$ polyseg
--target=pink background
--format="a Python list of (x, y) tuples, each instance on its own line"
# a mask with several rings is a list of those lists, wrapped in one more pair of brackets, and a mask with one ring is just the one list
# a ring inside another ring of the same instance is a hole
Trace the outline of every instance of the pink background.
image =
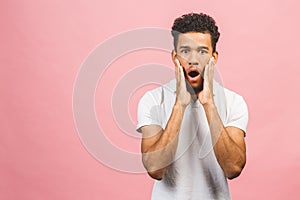
[[(174, 18), (191, 11), (208, 13), (215, 18), (220, 29), (221, 36), (218, 48), (220, 54), (218, 65), (221, 71), (225, 86), (242, 94), (248, 103), (250, 115), (247, 137), (247, 164), (241, 176), (229, 182), (233, 199), (251, 200), (256, 199), (299, 199), (300, 158), (299, 151), (299, 92), (300, 87), (298, 83), (299, 69), (298, 53), (300, 29), (299, 24), (299, 3), (295, 0), (278, 1), (268, 0), (253, 0), (250, 4), (239, 0), (221, 1), (185, 1), (181, 0), (125, 1), (61, 1), (18, 1), (13, 0), (0, 2), (0, 122), (1, 126), (0, 143), (0, 199), (10, 200), (15, 199), (31, 200), (36, 199), (70, 199), (74, 200), (85, 199), (149, 199), (153, 182), (146, 174), (123, 173), (104, 166), (91, 156), (82, 145), (75, 128), (72, 110), (72, 95), (74, 83), (82, 62), (97, 45), (111, 36), (130, 29), (144, 27), (155, 27), (170, 28)], [(163, 58), (158, 55), (157, 60), (168, 63), (169, 55)], [(132, 111), (137, 104), (133, 100)]]

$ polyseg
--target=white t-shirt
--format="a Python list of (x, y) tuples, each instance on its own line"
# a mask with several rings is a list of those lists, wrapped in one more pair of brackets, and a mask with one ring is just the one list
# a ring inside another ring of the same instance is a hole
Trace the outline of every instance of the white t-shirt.
[[(192, 102), (187, 107), (184, 114), (179, 135), (177, 150), (175, 156), (174, 162), (169, 167), (161, 181), (155, 181), (154, 187), (152, 193), (152, 200), (184, 200), (188, 199), (195, 200), (226, 200), (231, 199), (226, 178), (223, 171), (218, 163), (214, 153), (208, 124), (204, 110), (199, 101)], [(140, 127), (147, 125), (160, 125), (164, 130), (170, 117), (176, 98), (176, 79), (164, 85), (146, 93), (140, 100), (138, 108), (138, 120), (137, 131), (141, 132)], [(246, 133), (246, 129), (248, 121), (248, 113), (247, 106), (243, 98), (239, 95), (223, 87), (214, 80), (214, 101), (217, 107), (221, 119), (225, 127), (232, 126), (239, 128)]]

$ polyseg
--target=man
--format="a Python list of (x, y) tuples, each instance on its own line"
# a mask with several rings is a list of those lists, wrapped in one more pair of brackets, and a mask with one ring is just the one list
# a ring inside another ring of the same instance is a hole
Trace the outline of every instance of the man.
[(143, 163), (149, 175), (156, 180), (152, 194), (152, 199), (176, 199), (180, 200), (189, 199), (231, 199), (228, 187), (227, 179), (238, 177), (246, 163), (246, 150), (244, 138), (248, 121), (247, 105), (241, 96), (224, 88), (214, 80), (214, 66), (217, 62), (218, 56), (216, 45), (220, 34), (213, 18), (205, 14), (189, 13), (175, 20), (172, 29), (172, 33), (174, 40), (174, 49), (171, 54), (175, 66), (176, 78), (167, 84), (146, 93), (140, 101), (138, 111), (138, 123), (137, 130), (143, 134), (142, 145)]

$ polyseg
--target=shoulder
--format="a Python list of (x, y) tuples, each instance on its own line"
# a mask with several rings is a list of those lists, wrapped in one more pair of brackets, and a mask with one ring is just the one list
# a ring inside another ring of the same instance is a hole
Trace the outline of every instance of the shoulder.
[(236, 92), (224, 87), (217, 82), (214, 82), (214, 94), (216, 94), (216, 96), (215, 98), (220, 101), (222, 101), (227, 105), (227, 109), (229, 107), (235, 106), (234, 107), (238, 105), (242, 105), (242, 104), (246, 106), (246, 103), (244, 99), (241, 95)]
[(236, 92), (233, 91), (226, 88), (224, 88), (224, 91), (227, 102), (230, 104), (238, 102), (240, 103), (244, 103), (246, 104), (245, 100), (244, 99), (241, 95)]
[(225, 93), (227, 109), (226, 110), (227, 115), (226, 118), (225, 126), (233, 126), (238, 128), (242, 130), (246, 133), (246, 129), (248, 122), (248, 108), (246, 102), (243, 97), (239, 94), (231, 90), (224, 88), (224, 93)]
[(244, 98), (239, 94), (235, 92), (228, 89), (224, 89), (226, 98), (227, 100), (227, 104), (228, 108), (232, 111), (231, 112), (245, 113), (246, 115), (248, 112), (248, 107), (246, 102)]
[(148, 91), (144, 94), (140, 100), (139, 104), (160, 104), (165, 100), (163, 99), (168, 98), (174, 94), (175, 94), (176, 90), (176, 84), (175, 79), (174, 79), (169, 82), (168, 83), (154, 89)]

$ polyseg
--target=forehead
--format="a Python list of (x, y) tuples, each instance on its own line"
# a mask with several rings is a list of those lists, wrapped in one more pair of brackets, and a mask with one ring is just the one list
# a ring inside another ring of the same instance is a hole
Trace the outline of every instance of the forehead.
[(192, 47), (205, 46), (211, 49), (212, 48), (211, 43), (211, 35), (208, 33), (193, 32), (190, 32), (186, 33), (180, 33), (178, 37), (178, 48), (180, 48), (180, 46), (188, 46), (192, 48)]

